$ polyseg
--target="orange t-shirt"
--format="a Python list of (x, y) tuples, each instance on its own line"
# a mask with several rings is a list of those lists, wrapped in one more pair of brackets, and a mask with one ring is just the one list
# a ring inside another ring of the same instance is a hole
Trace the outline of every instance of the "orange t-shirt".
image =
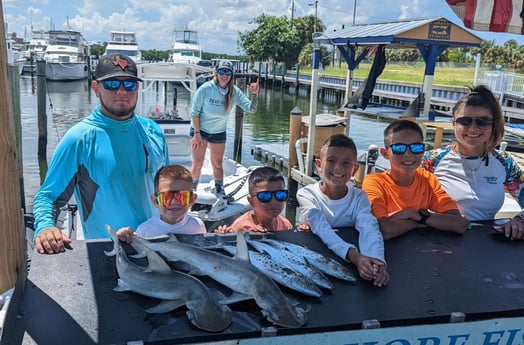
[(363, 182), (362, 188), (366, 193), (370, 202), (373, 215), (378, 219), (389, 216), (401, 210), (410, 209), (428, 209), (437, 213), (443, 213), (452, 210), (458, 209), (455, 201), (449, 197), (447, 193), (443, 190), (437, 178), (430, 172), (422, 168), (416, 170), (414, 182), (409, 186), (398, 186), (392, 179), (387, 172), (381, 173), (373, 173), (366, 176)]
[[(239, 217), (231, 224), (231, 228), (233, 231), (244, 230), (251, 230), (255, 229), (257, 225), (254, 221), (252, 215), (252, 211), (250, 211)], [(277, 225), (275, 229), (267, 229), (272, 231), (285, 230), (289, 230), (293, 228), (293, 227), (289, 220), (283, 216), (279, 215), (277, 218)]]

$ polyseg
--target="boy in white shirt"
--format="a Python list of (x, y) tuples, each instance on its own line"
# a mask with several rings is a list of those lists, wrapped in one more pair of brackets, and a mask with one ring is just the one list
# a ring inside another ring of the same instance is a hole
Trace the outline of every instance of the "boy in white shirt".
[[(297, 200), (301, 208), (300, 222), (303, 228), (309, 227), (335, 254), (347, 261), (354, 263), (358, 270), (360, 277), (366, 280), (372, 281), (375, 286), (381, 287), (388, 283), (389, 278), (384, 257), (384, 242), (376, 218), (372, 215), (370, 206), (367, 196), (362, 190), (352, 187), (348, 183), (358, 168), (357, 161), (357, 149), (353, 140), (343, 134), (337, 134), (330, 137), (322, 147), (320, 153), (320, 159), (315, 160), (316, 168), (322, 176), (322, 181), (309, 185), (297, 191)], [(335, 229), (339, 227), (354, 227), (359, 233), (359, 249), (354, 245), (347, 242), (338, 236)]]

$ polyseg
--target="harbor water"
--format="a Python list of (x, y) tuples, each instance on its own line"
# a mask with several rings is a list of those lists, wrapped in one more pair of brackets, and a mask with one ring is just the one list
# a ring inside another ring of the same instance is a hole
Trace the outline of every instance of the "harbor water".
[[(251, 154), (251, 150), (255, 145), (271, 143), (287, 145), (289, 138), (289, 114), (293, 108), (298, 107), (305, 116), (309, 115), (309, 98), (301, 97), (284, 93), (278, 88), (260, 86), (258, 113), (244, 115), (243, 124), (243, 143), (240, 162), (246, 166), (261, 165)], [(46, 90), (48, 131), (47, 158), (50, 158), (57, 143), (68, 129), (87, 115), (98, 102), (93, 90), (88, 87), (86, 80), (66, 82), (48, 81)], [(30, 77), (22, 76), (20, 81), (21, 113), (23, 152), (24, 183), (26, 207), (28, 213), (32, 213), (33, 198), (40, 185), (41, 178), (37, 155), (38, 145), (37, 100), (36, 81)], [(188, 111), (188, 93), (183, 87), (170, 84), (166, 87), (160, 86), (153, 92), (140, 93), (137, 110), (142, 115), (153, 107), (173, 107), (173, 88), (177, 89), (177, 107), (181, 115)], [(353, 114), (350, 121), (350, 135), (355, 141), (359, 150), (366, 150), (370, 144), (381, 145), (383, 128), (388, 124), (382, 120)], [(226, 147), (226, 155), (233, 157), (233, 143), (235, 114), (233, 110), (230, 116), (228, 130), (228, 141)], [(336, 113), (337, 106), (318, 102), (318, 113)]]

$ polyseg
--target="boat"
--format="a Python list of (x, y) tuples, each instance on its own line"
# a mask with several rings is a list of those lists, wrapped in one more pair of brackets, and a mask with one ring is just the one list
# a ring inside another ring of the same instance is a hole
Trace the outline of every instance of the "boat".
[(87, 79), (89, 70), (88, 67), (88, 58), (90, 54), (90, 49), (88, 43), (80, 32), (71, 30), (50, 30), (48, 45), (43, 57), (46, 62), (46, 78), (49, 80), (76, 80)]
[(106, 47), (105, 51), (103, 55), (113, 54), (117, 53), (124, 54), (128, 56), (137, 63), (141, 62), (142, 55), (137, 42), (135, 32), (125, 31), (110, 31), (110, 39)]
[(42, 60), (46, 49), (48, 44), (48, 32), (43, 30), (32, 30), (32, 36), (30, 40), (22, 54), (26, 61), (25, 62), (22, 73), (27, 74), (36, 73), (36, 60)]
[(175, 29), (171, 52), (169, 58), (169, 62), (176, 62), (196, 64), (202, 59), (202, 48), (199, 43), (198, 38), (197, 31), (187, 29)]
[[(191, 63), (160, 62), (156, 63), (143, 63), (138, 65), (138, 75), (143, 81), (139, 97), (139, 106), (147, 109), (141, 113), (156, 121), (162, 129), (167, 142), (171, 163), (191, 167), (190, 130), (190, 107), (192, 98), (201, 80), (213, 76), (213, 69)], [(223, 161), (224, 173), (224, 191), (233, 201), (227, 201), (217, 197), (216, 193), (208, 149), (197, 191), (198, 198), (189, 213), (203, 220), (209, 233), (218, 226), (224, 224), (229, 224), (237, 217), (251, 208), (247, 200), (248, 190), (247, 180), (253, 167), (246, 167), (225, 156)], [(184, 110), (177, 101), (179, 84), (188, 94), (187, 106)], [(168, 90), (162, 96), (157, 89), (167, 90), (157, 86), (162, 82), (167, 82), (173, 90)], [(148, 99), (160, 99), (164, 96), (161, 104), (149, 104)], [(173, 98), (171, 102), (166, 101), (168, 97)], [(173, 104), (172, 108), (163, 104)]]
[(14, 47), (15, 41), (10, 38), (6, 38), (7, 56), (9, 65), (14, 65), (18, 67), (19, 73), (20, 74), (22, 74), (23, 69), (25, 61), (20, 51), (16, 50)]

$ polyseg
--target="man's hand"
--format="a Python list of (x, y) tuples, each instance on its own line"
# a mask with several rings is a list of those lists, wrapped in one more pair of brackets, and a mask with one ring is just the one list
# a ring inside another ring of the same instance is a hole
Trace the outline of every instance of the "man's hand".
[(52, 228), (48, 228), (39, 233), (35, 240), (35, 244), (37, 251), (41, 254), (54, 254), (59, 253), (65, 251), (64, 246), (72, 242), (60, 229), (54, 227)]

